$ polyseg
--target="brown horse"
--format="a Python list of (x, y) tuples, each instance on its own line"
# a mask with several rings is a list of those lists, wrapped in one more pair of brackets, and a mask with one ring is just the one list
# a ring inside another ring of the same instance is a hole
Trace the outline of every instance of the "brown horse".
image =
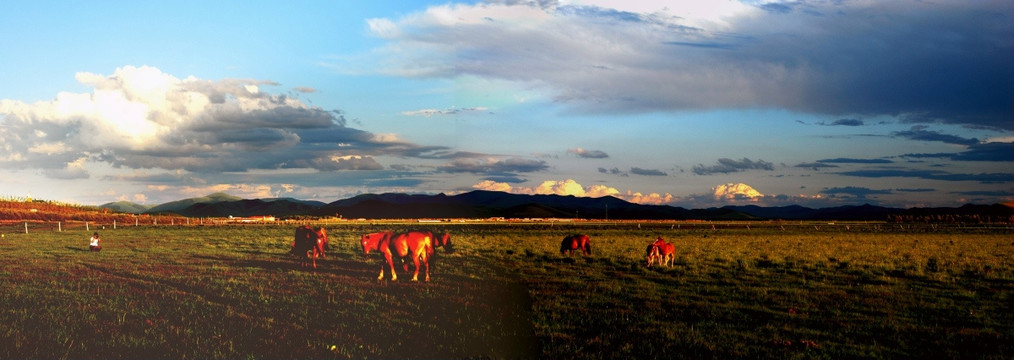
[(296, 228), (295, 234), (290, 253), (302, 259), (301, 266), (307, 266), (310, 262), (315, 270), (316, 268), (316, 259), (320, 256), (324, 256), (324, 248), (329, 241), (324, 227), (316, 228), (304, 225)]
[[(364, 256), (368, 256), (371, 251), (377, 251), (381, 253), (391, 269), (392, 277), (396, 280), (396, 271), (395, 273), (391, 250), (390, 241), (394, 234), (390, 231), (384, 231), (362, 235), (361, 242)], [(384, 275), (384, 267), (382, 264), (378, 278), (378, 280), (382, 280)]]
[(661, 263), (659, 246), (658, 246), (653, 243), (648, 245), (646, 249), (646, 254), (647, 262), (646, 266), (650, 268), (655, 262)]
[[(430, 265), (430, 257), (433, 253), (434, 236), (428, 231), (411, 231), (409, 232), (396, 234), (390, 239), (392, 253), (402, 258), (407, 256), (411, 258), (415, 266), (413, 277), (411, 281), (418, 281), (418, 277), (420, 269), (420, 260), (425, 270), (425, 281), (430, 281), (429, 269)], [(396, 274), (393, 269), (393, 263), (392, 265), (392, 281), (396, 281)]]
[(561, 243), (560, 250), (561, 254), (565, 254), (568, 252), (572, 256), (576, 250), (580, 249), (583, 255), (591, 255), (591, 247), (589, 238), (587, 235), (579, 234), (572, 234), (574, 235), (569, 235), (564, 238)]
[(668, 267), (672, 267), (675, 256), (675, 246), (671, 243), (665, 242), (663, 238), (659, 237), (655, 242), (648, 246), (648, 267), (652, 266), (653, 260), (657, 260), (660, 265), (664, 265)]
[[(397, 281), (397, 276), (394, 259), (404, 261), (406, 257), (410, 257), (415, 265), (415, 271), (412, 281), (418, 281), (418, 276), (420, 269), (420, 261), (425, 270), (425, 281), (430, 281), (429, 269), (435, 247), (444, 247), (447, 252), (453, 251), (449, 234), (445, 233), (435, 237), (431, 231), (412, 231), (401, 233), (394, 233), (390, 231), (381, 232), (362, 235), (361, 242), (364, 252), (364, 256), (368, 256), (371, 251), (379, 251), (384, 257), (386, 267), (390, 268), (392, 281)], [(385, 265), (382, 264), (377, 280), (382, 280), (384, 276)], [(408, 271), (408, 264), (404, 263), (405, 271)]]

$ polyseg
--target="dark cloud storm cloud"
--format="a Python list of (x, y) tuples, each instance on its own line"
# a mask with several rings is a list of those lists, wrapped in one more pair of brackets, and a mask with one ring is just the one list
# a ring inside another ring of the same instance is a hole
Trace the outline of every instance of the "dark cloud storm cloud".
[[(546, 12), (535, 21), (515, 21), (501, 7), (461, 6), (445, 11), (428, 11), (397, 19), (372, 19), (370, 25), (376, 35), (390, 42), (387, 51), (400, 57), (382, 72), (407, 76), (448, 77), (467, 75), (546, 85), (559, 101), (580, 112), (642, 112), (729, 108), (776, 108), (835, 116), (896, 116), (905, 121), (919, 123), (938, 122), (1014, 130), (1014, 68), (1011, 64), (1014, 9), (1007, 0), (927, 2), (911, 1), (769, 3), (716, 22), (694, 22), (676, 8), (649, 13), (571, 4), (544, 7), (525, 2), (510, 4)], [(859, 126), (861, 121), (845, 117), (832, 125)]]
[(826, 168), (837, 168), (840, 166), (836, 165), (822, 162), (817, 162), (805, 163), (801, 163), (794, 166), (794, 167), (801, 168), (811, 169), (815, 171)]
[(667, 176), (667, 173), (659, 170), (653, 169), (647, 169), (636, 167), (632, 167), (629, 172), (636, 175), (649, 176)]
[(839, 172), (840, 175), (871, 178), (884, 178), (891, 177), (914, 178), (933, 180), (950, 181), (973, 181), (983, 183), (1003, 183), (1014, 182), (1014, 173), (983, 173), (975, 174), (953, 173), (937, 170), (920, 170), (898, 169), (874, 169), (872, 170), (863, 170)]
[(832, 126), (847, 126), (854, 127), (861, 126), (865, 125), (864, 121), (857, 119), (839, 119), (829, 123), (820, 123), (821, 125)]
[(878, 190), (862, 187), (846, 186), (848, 187), (838, 187), (822, 189), (820, 192), (824, 194), (836, 196), (841, 195), (847, 195), (859, 198), (865, 198), (874, 195), (887, 195), (892, 193), (892, 191), (888, 189), (882, 189)]
[(546, 162), (541, 160), (534, 160), (518, 158), (508, 158), (500, 160), (496, 160), (469, 158), (460, 158), (449, 163), (438, 167), (438, 171), (453, 173), (460, 173), (464, 172), (473, 173), (520, 173), (540, 171), (548, 169)]
[(868, 159), (846, 158), (835, 158), (831, 159), (825, 159), (817, 160), (818, 163), (833, 164), (873, 164), (886, 164), (893, 163), (893, 161), (886, 159)]
[(695, 174), (700, 175), (726, 174), (736, 172), (750, 170), (774, 170), (774, 164), (763, 160), (754, 161), (748, 158), (744, 158), (740, 160), (736, 160), (727, 158), (723, 158), (718, 160), (716, 165), (707, 166), (700, 164), (694, 166), (692, 170)]
[(963, 145), (969, 145), (978, 144), (980, 141), (974, 138), (963, 138), (958, 136), (940, 133), (940, 132), (925, 130), (926, 127), (922, 126), (914, 126), (911, 130), (905, 131), (899, 131), (891, 133), (891, 136), (905, 138), (913, 140), (926, 141), (935, 141), (952, 144)]
[(1014, 162), (1014, 143), (1006, 143), (994, 142), (992, 143), (980, 143), (969, 145), (966, 151), (954, 153), (914, 153), (904, 154), (899, 157), (908, 158), (925, 159), (929, 158), (944, 159), (948, 159), (958, 161), (976, 161), (999, 162)]

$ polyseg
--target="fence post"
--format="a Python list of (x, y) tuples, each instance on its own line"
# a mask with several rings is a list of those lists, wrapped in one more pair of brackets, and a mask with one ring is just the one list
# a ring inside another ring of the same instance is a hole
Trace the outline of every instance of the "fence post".
[(58, 232), (62, 232), (62, 222), (58, 222)]
[(86, 231), (90, 231), (89, 224), (89, 222), (87, 221), (85, 221), (86, 227)]
[(28, 234), (28, 225), (27, 220), (24, 224), (25, 232), (25, 234)]
[(116, 229), (116, 220), (114, 219), (113, 225), (113, 229)]

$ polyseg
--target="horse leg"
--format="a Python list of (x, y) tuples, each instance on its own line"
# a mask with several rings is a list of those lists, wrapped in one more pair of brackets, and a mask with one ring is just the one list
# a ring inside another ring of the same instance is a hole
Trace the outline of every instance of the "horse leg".
[(420, 261), (419, 261), (421, 256), (424, 256), (420, 250), (412, 254), (413, 261), (415, 268), (412, 280), (410, 281), (416, 282), (418, 281), (418, 277), (420, 269)]
[(385, 253), (384, 255), (391, 272), (391, 281), (397, 281), (397, 274), (394, 265), (392, 257), (393, 256), (389, 253)]
[[(380, 271), (378, 277), (378, 281), (382, 281), (384, 277), (385, 268), (387, 265), (392, 263), (391, 255), (388, 253), (383, 253), (384, 259), (385, 262), (382, 262), (381, 265)], [(396, 274), (393, 270), (393, 265), (391, 265), (392, 267), (392, 274), (396, 279)]]
[(312, 255), (311, 259), (312, 267), (315, 269), (317, 269), (316, 262), (317, 254), (315, 249), (313, 252), (312, 250)]
[(430, 269), (430, 258), (428, 254), (424, 253), (423, 254), (422, 258), (423, 260), (423, 264), (425, 268), (425, 282), (429, 282), (430, 280), (429, 267)]

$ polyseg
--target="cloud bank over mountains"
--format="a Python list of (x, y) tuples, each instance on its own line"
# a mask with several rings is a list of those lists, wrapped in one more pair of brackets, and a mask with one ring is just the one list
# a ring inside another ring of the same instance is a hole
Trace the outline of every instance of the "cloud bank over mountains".
[(376, 18), (368, 20), (371, 33), (390, 42), (384, 64), (383, 73), (414, 77), (452, 77), (468, 75), (533, 84), (550, 89), (557, 101), (569, 104), (574, 111), (587, 113), (673, 111), (724, 108), (782, 108), (804, 113), (850, 116), (832, 125), (857, 126), (863, 122), (851, 116), (896, 115), (914, 122), (939, 122), (1013, 130), (1014, 66), (1009, 65), (1014, 45), (1003, 39), (1014, 32), (1008, 1), (794, 2), (772, 2), (761, 5), (732, 1), (704, 6), (687, 1), (666, 5), (645, 1), (618, 2), (516, 1), (436, 6), (398, 18)]

